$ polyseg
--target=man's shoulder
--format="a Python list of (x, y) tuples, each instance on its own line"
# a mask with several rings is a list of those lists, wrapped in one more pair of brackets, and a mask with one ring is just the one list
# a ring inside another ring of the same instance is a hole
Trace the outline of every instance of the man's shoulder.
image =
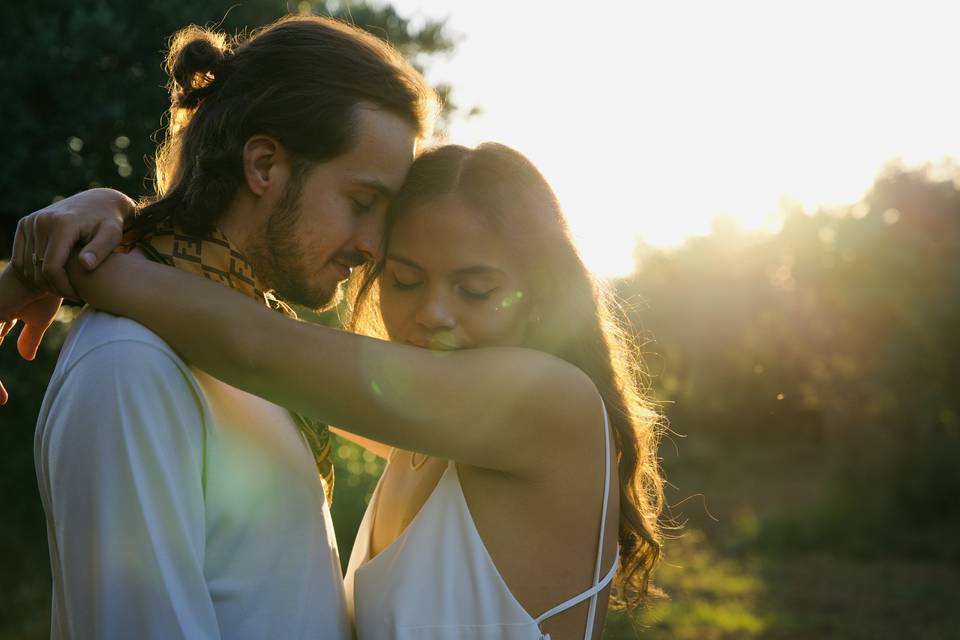
[(188, 410), (204, 414), (205, 404), (202, 391), (189, 368), (165, 342), (143, 325), (128, 319), (85, 308), (73, 322), (47, 389), (37, 425), (43, 425), (50, 415), (58, 415), (64, 411), (71, 415), (78, 411), (89, 412), (121, 405), (132, 407), (139, 411), (149, 410), (159, 415), (172, 410), (177, 414)]
[(94, 351), (108, 351), (122, 357), (125, 352), (148, 353), (155, 350), (160, 355), (172, 359), (174, 363), (186, 370), (186, 366), (173, 350), (159, 336), (143, 325), (133, 320), (86, 308), (78, 316), (73, 322), (62, 349), (57, 369), (67, 369)]
[(81, 380), (84, 387), (108, 385), (117, 388), (126, 387), (142, 389), (147, 379), (155, 383), (158, 379), (181, 379), (179, 386), (188, 388), (191, 395), (198, 395), (200, 390), (190, 369), (165, 341), (145, 326), (132, 320), (87, 308), (74, 320), (63, 346), (48, 388), (48, 395), (67, 385), (73, 388)]

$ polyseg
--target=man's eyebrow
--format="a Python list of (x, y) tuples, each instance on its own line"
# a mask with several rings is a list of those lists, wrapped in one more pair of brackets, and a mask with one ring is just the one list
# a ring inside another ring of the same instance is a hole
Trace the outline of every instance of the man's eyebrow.
[(354, 182), (360, 186), (368, 188), (377, 192), (383, 197), (388, 200), (390, 200), (395, 196), (394, 192), (381, 181), (374, 178), (356, 178)]

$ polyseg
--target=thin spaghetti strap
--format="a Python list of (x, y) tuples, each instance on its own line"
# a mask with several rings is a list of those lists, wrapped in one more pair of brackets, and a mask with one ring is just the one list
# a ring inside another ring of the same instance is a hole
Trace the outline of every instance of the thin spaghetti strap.
[[(601, 397), (601, 403), (604, 420), (604, 441), (605, 471), (604, 488), (598, 549), (593, 582), (596, 585), (600, 579), (603, 545), (605, 534), (605, 523), (608, 505), (610, 485), (610, 468), (611, 464), (609, 450), (610, 446), (609, 421), (605, 403)], [(598, 593), (596, 591), (591, 598), (584, 639), (589, 640), (592, 634), (595, 618)], [(619, 555), (619, 548), (613, 564), (615, 568)]]
[[(598, 593), (608, 586), (612, 580), (618, 566), (618, 562), (614, 562), (607, 574), (601, 581), (589, 589), (543, 613), (534, 620), (538, 625), (543, 621), (568, 609), (573, 607)], [(616, 551), (619, 556), (619, 544)]]
[[(609, 498), (610, 480), (610, 452), (609, 420), (605, 405), (601, 400), (604, 418), (605, 476), (604, 490), (597, 558), (595, 568), (593, 584), (590, 588), (545, 612), (534, 619), (538, 626), (545, 620), (590, 598), (590, 605), (584, 639), (589, 640), (594, 626), (598, 594), (612, 581), (618, 565), (620, 548), (618, 543), (613, 563), (606, 576), (601, 581), (600, 577), (603, 545), (605, 530), (605, 520)], [(548, 633), (541, 637), (549, 638)]]

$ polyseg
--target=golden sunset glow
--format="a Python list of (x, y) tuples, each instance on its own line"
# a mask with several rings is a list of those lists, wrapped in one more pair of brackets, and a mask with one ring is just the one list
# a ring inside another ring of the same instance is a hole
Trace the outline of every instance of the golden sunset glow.
[(632, 251), (638, 241), (657, 247), (677, 246), (690, 236), (707, 233), (719, 215), (751, 230), (777, 230), (783, 208), (815, 208), (856, 202), (888, 161), (915, 163), (960, 156), (960, 141), (954, 131), (960, 96), (954, 81), (958, 45), (952, 32), (960, 9), (943, 2), (632, 2), (619, 1), (562, 10), (553, 2), (399, 0), (393, 3), (404, 16), (448, 19), (449, 30), (461, 36), (454, 55), (427, 67), (429, 79), (452, 83), (454, 101), (466, 112), (476, 105), (482, 112), (473, 118), (455, 118), (448, 140), (468, 145), (494, 139), (522, 150), (541, 168), (558, 193), (589, 265), (601, 275), (615, 275), (632, 270)]

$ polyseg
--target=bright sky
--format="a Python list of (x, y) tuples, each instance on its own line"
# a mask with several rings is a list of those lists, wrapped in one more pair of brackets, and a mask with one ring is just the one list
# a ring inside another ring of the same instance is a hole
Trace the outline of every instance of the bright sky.
[(603, 276), (630, 272), (632, 251), (639, 240), (657, 247), (675, 246), (688, 237), (708, 232), (715, 216), (730, 216), (743, 228), (776, 230), (782, 202), (808, 207), (855, 202), (870, 185), (874, 175), (888, 161), (899, 158), (908, 163), (960, 156), (960, 40), (956, 36), (960, 3), (915, 0), (892, 2), (818, 1), (615, 1), (579, 4), (541, 1), (389, 0), (403, 16), (447, 18), (449, 29), (461, 38), (454, 55), (429, 65), (428, 79), (452, 83), (457, 104), (482, 108), (481, 116), (453, 122), (448, 141), (471, 145), (490, 139), (513, 146), (531, 158), (547, 176), (559, 196), (589, 266)]

